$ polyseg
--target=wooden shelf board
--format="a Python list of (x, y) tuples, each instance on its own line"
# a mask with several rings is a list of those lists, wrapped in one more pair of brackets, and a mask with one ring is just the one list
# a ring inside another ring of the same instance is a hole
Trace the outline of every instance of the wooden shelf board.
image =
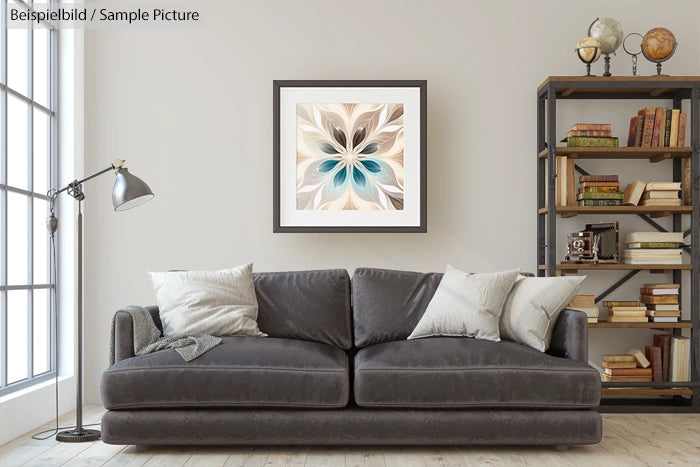
[(689, 328), (693, 327), (692, 321), (683, 320), (673, 323), (638, 322), (614, 322), (600, 321), (596, 323), (588, 323), (588, 328), (637, 328), (660, 329)]
[(660, 388), (638, 387), (602, 387), (602, 396), (670, 396), (677, 395), (692, 396), (692, 389), (688, 388)]
[[(692, 264), (556, 264), (554, 269), (561, 271), (594, 270), (692, 270)], [(538, 270), (547, 270), (547, 265), (539, 265)]]
[(690, 83), (700, 83), (700, 77), (696, 76), (618, 76), (606, 77), (584, 76), (549, 76), (538, 88), (538, 94), (551, 83), (558, 90), (558, 94), (565, 94), (567, 97), (579, 92), (594, 93), (638, 93), (646, 91), (651, 98), (667, 93), (671, 93)]
[[(691, 157), (692, 152), (692, 148), (688, 147), (658, 147), (652, 148), (630, 147), (576, 147), (556, 146), (556, 155), (561, 156), (566, 156), (573, 159), (648, 159), (652, 162), (657, 162), (668, 159)], [(538, 152), (538, 157), (543, 159), (547, 157), (548, 153), (548, 149)]]
[[(581, 214), (641, 214), (645, 214), (657, 217), (661, 217), (676, 214), (692, 214), (692, 206), (597, 206), (556, 206), (556, 213), (566, 217), (572, 217)], [(538, 209), (538, 214), (548, 214), (548, 207)]]

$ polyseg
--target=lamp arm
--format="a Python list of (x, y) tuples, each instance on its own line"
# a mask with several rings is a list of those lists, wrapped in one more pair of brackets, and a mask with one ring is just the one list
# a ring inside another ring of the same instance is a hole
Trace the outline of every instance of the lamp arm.
[(57, 194), (68, 190), (80, 185), (85, 182), (111, 170), (119, 169), (124, 166), (125, 160), (116, 159), (110, 166), (106, 168), (92, 174), (80, 180), (75, 180), (64, 187), (56, 191)]

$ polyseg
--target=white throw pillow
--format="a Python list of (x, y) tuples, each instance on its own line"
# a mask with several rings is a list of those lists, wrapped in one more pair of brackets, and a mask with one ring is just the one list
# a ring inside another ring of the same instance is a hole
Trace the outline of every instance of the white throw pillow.
[(252, 264), (247, 264), (231, 269), (216, 271), (196, 271), (148, 272), (158, 301), (160, 317), (163, 325), (164, 337), (179, 334), (210, 334), (216, 336), (267, 336), (258, 329), (257, 321), (258, 306), (252, 276)]
[(576, 294), (586, 276), (566, 276), (562, 277), (521, 277), (517, 280), (506, 301), (500, 324), (500, 334), (503, 338), (523, 344), (543, 352), (549, 348), (553, 327), (560, 313)]
[(408, 339), (433, 336), (467, 336), (499, 342), (499, 318), (508, 293), (518, 276), (519, 270), (491, 273), (470, 274), (448, 265), (445, 273), (433, 297), (429, 303), (424, 314)]

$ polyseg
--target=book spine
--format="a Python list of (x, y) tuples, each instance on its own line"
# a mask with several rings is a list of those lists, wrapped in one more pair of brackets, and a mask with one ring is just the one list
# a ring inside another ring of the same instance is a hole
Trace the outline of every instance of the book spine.
[(637, 129), (635, 137), (635, 146), (637, 147), (641, 146), (642, 136), (644, 127), (645, 115), (645, 110), (643, 109), (638, 112), (638, 122)]
[(592, 130), (607, 131), (611, 131), (611, 124), (597, 124), (581, 123), (577, 123), (572, 126), (572, 130)]
[(672, 242), (638, 242), (639, 247), (638, 245), (633, 248), (648, 249), (674, 249), (679, 248), (680, 244)]
[(579, 206), (622, 206), (622, 199), (587, 199), (578, 201)]
[(673, 109), (672, 112), (671, 124), (669, 144), (670, 147), (678, 147), (678, 131), (679, 125), (680, 109)]
[(599, 187), (603, 187), (614, 188), (619, 190), (621, 184), (617, 181), (584, 181), (580, 183), (580, 187), (582, 188)]
[(685, 113), (680, 113), (679, 117), (678, 138), (678, 147), (684, 147), (685, 145), (686, 122), (687, 117)]
[(636, 135), (639, 118), (636, 114), (630, 120), (629, 132), (628, 137), (627, 146), (632, 148), (635, 144)]
[(669, 147), (670, 145), (671, 123), (672, 121), (672, 109), (666, 109), (665, 117), (664, 134), (664, 140), (663, 147)]
[(645, 110), (644, 126), (642, 136), (641, 147), (651, 147), (651, 143), (653, 134), (655, 113), (655, 108), (651, 107), (647, 107), (643, 110)]
[(612, 137), (612, 132), (608, 130), (571, 130), (567, 132), (567, 137), (583, 136), (584, 137)]
[(583, 187), (579, 189), (579, 193), (620, 193), (619, 187), (603, 186), (593, 186), (591, 187)]
[[(665, 296), (672, 295), (678, 295), (677, 288), (675, 293), (660, 294), (656, 294), (655, 295), (654, 290), (661, 290), (663, 289), (644, 288), (640, 288), (640, 294), (645, 295)], [(666, 289), (669, 290), (674, 290), (672, 289)]]
[(580, 175), (579, 178), (579, 182), (583, 183), (586, 182), (615, 182), (619, 183), (617, 175)]
[(640, 306), (638, 301), (603, 301), (603, 306), (607, 307), (624, 306)]
[(624, 194), (619, 192), (584, 192), (578, 194), (577, 197), (578, 200), (587, 199), (623, 199)]
[(567, 147), (619, 147), (619, 139), (616, 137), (580, 137), (566, 137)]
[(655, 304), (678, 304), (678, 295), (640, 295), (640, 300), (642, 303)]
[(660, 141), (663, 142), (662, 137), (662, 128), (665, 123), (665, 109), (661, 107), (657, 107), (655, 112), (654, 123), (651, 143), (651, 147), (659, 147)]
[(658, 382), (663, 381), (662, 365), (661, 354), (661, 348), (654, 346), (645, 346), (645, 355), (647, 359), (651, 362), (652, 374), (652, 382)]

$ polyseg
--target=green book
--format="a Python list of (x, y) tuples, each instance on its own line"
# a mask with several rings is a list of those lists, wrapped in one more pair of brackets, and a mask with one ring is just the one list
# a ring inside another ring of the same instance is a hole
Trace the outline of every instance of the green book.
[(622, 206), (622, 200), (618, 199), (587, 199), (585, 200), (579, 200), (578, 203), (579, 206)]
[(601, 199), (622, 200), (624, 197), (624, 193), (618, 192), (584, 192), (577, 194), (577, 199), (580, 200), (597, 199)]
[(675, 249), (680, 247), (681, 245), (680, 243), (672, 242), (636, 242), (634, 243), (629, 243), (627, 248), (635, 249), (639, 248), (656, 249)]
[(606, 186), (602, 186), (598, 187), (589, 187), (583, 188), (578, 191), (581, 193), (590, 192), (594, 192), (603, 193), (601, 192), (610, 193), (620, 193), (620, 188), (618, 187)]
[(562, 142), (567, 142), (567, 146), (572, 147), (619, 147), (619, 142), (618, 137), (567, 137), (562, 140)]

